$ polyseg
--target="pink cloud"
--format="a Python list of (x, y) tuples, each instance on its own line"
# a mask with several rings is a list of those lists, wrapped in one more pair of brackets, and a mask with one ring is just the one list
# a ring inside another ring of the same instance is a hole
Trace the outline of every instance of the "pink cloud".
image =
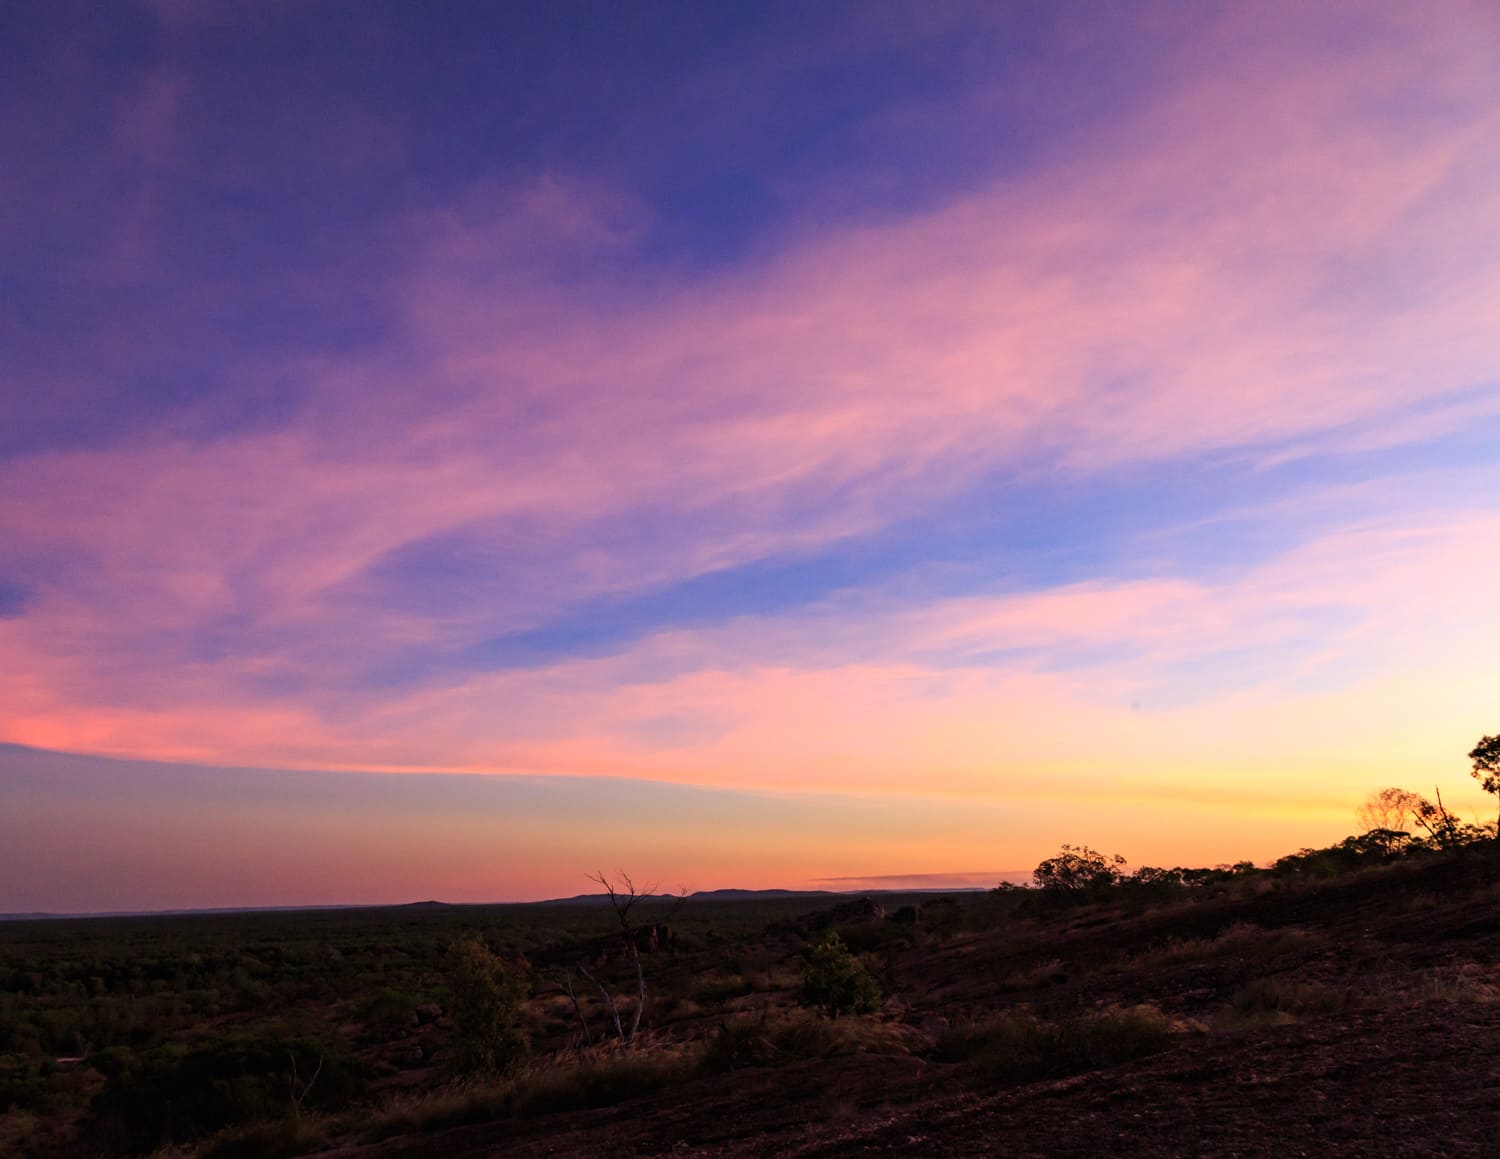
[[(192, 442), (168, 432), (108, 449), (37, 455), (0, 465), (0, 536), (48, 566), (25, 616), (0, 625), (7, 694), (0, 737), (60, 747), (270, 762), (627, 771), (687, 779), (799, 783), (815, 769), (841, 785), (899, 786), (936, 764), (953, 788), (982, 789), (1000, 760), (1083, 768), (1110, 742), (1141, 768), (1164, 754), (1128, 707), (1129, 668), (937, 670), (914, 652), (1022, 647), (1056, 654), (1080, 642), (1134, 649), (1154, 664), (1253, 637), (1295, 648), (1324, 602), (1377, 618), (1383, 600), (1423, 599), (1464, 573), (1462, 538), (1402, 549), (1368, 581), (1338, 561), (1372, 545), (1356, 536), (1288, 561), (1283, 599), (1274, 570), (1230, 593), (1185, 579), (1077, 586), (1006, 601), (969, 600), (882, 619), (873, 627), (888, 649), (869, 659), (765, 660), (745, 671), (714, 657), (756, 652), (756, 634), (657, 639), (626, 658), (491, 677), (387, 699), (315, 692), (299, 703), (252, 689), (284, 669), (350, 677), (406, 643), (448, 644), (535, 625), (572, 600), (637, 590), (874, 530), (1000, 471), (1085, 476), (1115, 467), (1214, 452), (1266, 455), (1462, 391), (1471, 403), (1426, 411), (1424, 438), (1458, 426), (1496, 364), (1500, 271), (1483, 247), (1500, 215), (1500, 82), (1492, 67), (1493, 22), (1480, 7), (1468, 19), (1408, 21), (1399, 9), (1337, 61), (1252, 19), (1247, 42), (1095, 141), (1071, 141), (1044, 165), (918, 215), (807, 237), (727, 273), (632, 280), (557, 271), (568, 255), (628, 254), (643, 225), (640, 206), (557, 175), (516, 191), (476, 190), (468, 203), (406, 222), (404, 276), (390, 288), (399, 323), (388, 344), (368, 357), (292, 367), (307, 382), (307, 408), (288, 429)], [(355, 606), (351, 587), (394, 551), (443, 533), (513, 534), (512, 520), (546, 526), (551, 545), (514, 601), (437, 616)], [(660, 510), (681, 530), (603, 549), (598, 525)], [(219, 621), (236, 617), (252, 626), (233, 655), (196, 657), (192, 646)], [(145, 97), (134, 139), (157, 150), (173, 105), (169, 90)], [(661, 720), (700, 716), (710, 741), (663, 748)], [(1095, 722), (1095, 748), (1048, 748), (1080, 713)], [(641, 681), (634, 666), (676, 660), (685, 674)], [(1277, 713), (1257, 704), (1250, 716), (1269, 729)], [(834, 626), (845, 641), (870, 625)], [(1416, 101), (1422, 116), (1387, 112)]]
[[(837, 601), (811, 613), (745, 620), (717, 630), (664, 632), (617, 656), (475, 677), (460, 685), (389, 696), (331, 720), (309, 709), (224, 702), (223, 673), (213, 667), (170, 682), (184, 701), (125, 710), (78, 704), (56, 693), (53, 680), (11, 667), (3, 679), (14, 739), (27, 743), (174, 758), (332, 768), (353, 766), (636, 776), (725, 786), (1067, 798), (1079, 793), (1245, 799), (1286, 807), (1306, 795), (1311, 775), (1325, 792), (1356, 797), (1375, 780), (1420, 777), (1452, 764), (1454, 739), (1486, 727), (1486, 663), (1500, 643), (1500, 622), (1486, 597), (1499, 527), (1491, 513), (1432, 526), (1407, 523), (1339, 531), (1229, 581), (1075, 586), (1041, 594), (949, 600), (916, 611)], [(1198, 660), (1248, 649), (1270, 650), (1275, 672), (1204, 689)], [(0, 623), (0, 643), (12, 652), (26, 621)], [(1175, 688), (1193, 694), (1157, 707), (1150, 691)], [(850, 662), (848, 641), (864, 639), (869, 658)], [(1100, 653), (1083, 662), (1072, 655), (1082, 642)]]

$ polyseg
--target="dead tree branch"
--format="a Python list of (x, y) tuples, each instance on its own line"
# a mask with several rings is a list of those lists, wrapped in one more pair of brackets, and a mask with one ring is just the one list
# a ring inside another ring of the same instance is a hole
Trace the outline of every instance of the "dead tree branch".
[(291, 1099), (294, 1118), (300, 1119), (303, 1102), (312, 1089), (320, 1075), (324, 1060), (323, 1055), (319, 1056), (316, 1069), (305, 1085), (300, 1083), (297, 1061), (295, 1051), (288, 1050), (291, 1066)]
[(585, 1045), (592, 1045), (592, 1036), (591, 1031), (573, 987), (570, 970), (564, 969), (566, 990), (581, 1026)]
[(581, 962), (576, 964), (579, 970), (599, 991), (610, 1012), (617, 1036), (623, 1043), (625, 1039), (618, 1007), (613, 996), (605, 986), (589, 972), (586, 966)]

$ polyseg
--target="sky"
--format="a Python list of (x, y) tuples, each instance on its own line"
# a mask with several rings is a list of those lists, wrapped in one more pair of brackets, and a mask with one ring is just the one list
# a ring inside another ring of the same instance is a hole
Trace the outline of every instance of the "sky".
[(1500, 718), (1500, 10), (1490, 3), (749, 3), (23, 2), (0, 7), (0, 912), (523, 899), (582, 893), (600, 868), (675, 888), (989, 885), (1074, 842), (1157, 865), (1261, 861), (1347, 835), (1363, 797), (1389, 784), (1442, 793), (1467, 816), (1493, 814), (1463, 756)]

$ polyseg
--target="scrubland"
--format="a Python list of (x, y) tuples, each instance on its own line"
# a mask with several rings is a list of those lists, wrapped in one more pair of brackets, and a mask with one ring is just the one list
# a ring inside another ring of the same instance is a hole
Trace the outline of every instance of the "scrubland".
[[(877, 897), (869, 906), (826, 897), (641, 902), (630, 920), (660, 927), (657, 945), (632, 953), (608, 904), (443, 907), (3, 923), (0, 938), (0, 1150), (20, 1156), (374, 1156), (998, 1154), (1491, 1155), (1500, 1084), (1500, 850), (1481, 838), (1447, 849), (1361, 839), (1293, 855), (1270, 867), (1105, 872), (982, 893)], [(646, 998), (637, 1033), (628, 1035), (643, 981)]]

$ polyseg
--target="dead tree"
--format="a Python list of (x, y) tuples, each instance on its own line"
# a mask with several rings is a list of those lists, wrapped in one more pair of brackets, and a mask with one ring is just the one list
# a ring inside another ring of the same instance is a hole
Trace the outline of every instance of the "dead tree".
[[(590, 972), (582, 960), (576, 963), (579, 972), (596, 987), (609, 1010), (616, 1035), (621, 1042), (631, 1042), (637, 1035), (646, 1005), (646, 982), (640, 954), (640, 931), (632, 915), (638, 905), (658, 895), (654, 885), (643, 890), (637, 889), (629, 875), (621, 871), (616, 882), (600, 871), (588, 876), (603, 888), (618, 924), (623, 945), (635, 969), (637, 988), (637, 1000), (627, 1033), (618, 1004), (612, 992)], [(670, 912), (674, 915), (686, 899), (686, 889), (681, 887)]]
[(320, 1076), (324, 1061), (323, 1055), (319, 1055), (316, 1069), (304, 1085), (300, 1080), (295, 1050), (288, 1050), (291, 1067), (291, 1102), (294, 1118), (300, 1120), (302, 1111), (302, 1105)]
[(1451, 848), (1461, 842), (1459, 820), (1446, 809), (1442, 801), (1440, 789), (1435, 785), (1436, 804), (1423, 799), (1415, 813), (1415, 820), (1428, 834), (1430, 842), (1441, 848)]

